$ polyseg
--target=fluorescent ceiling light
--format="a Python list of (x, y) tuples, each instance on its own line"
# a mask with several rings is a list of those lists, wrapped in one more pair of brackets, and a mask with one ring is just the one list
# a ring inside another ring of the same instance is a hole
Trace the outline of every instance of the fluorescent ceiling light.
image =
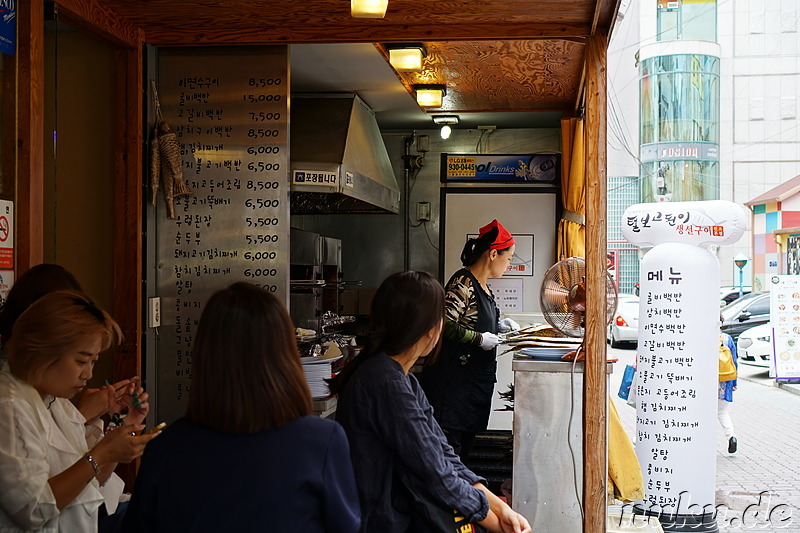
[(459, 117), (456, 115), (439, 115), (437, 116), (433, 116), (434, 123), (443, 125), (446, 124), (459, 124)]
[(416, 93), (416, 99), (419, 106), (425, 108), (441, 107), (443, 103), (443, 98), (446, 93), (445, 87), (442, 85), (414, 85), (413, 87)]
[(384, 18), (388, 4), (388, 0), (351, 0), (351, 16), (357, 18)]
[(409, 71), (417, 71), (422, 70), (423, 62), (423, 58), (427, 56), (427, 51), (422, 43), (397, 43), (385, 45), (389, 53), (389, 62), (395, 70), (400, 72)]

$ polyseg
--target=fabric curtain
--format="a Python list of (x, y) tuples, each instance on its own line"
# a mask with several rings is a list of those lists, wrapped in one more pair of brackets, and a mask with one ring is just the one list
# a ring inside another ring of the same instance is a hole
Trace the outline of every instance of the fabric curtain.
[(608, 487), (609, 496), (624, 502), (630, 502), (640, 500), (645, 497), (643, 478), (639, 462), (630, 438), (625, 431), (613, 400), (608, 398)]
[(585, 257), (585, 177), (584, 120), (575, 118), (561, 120), (562, 136), (562, 154), (561, 189), (563, 213), (558, 228), (558, 260), (574, 256)]

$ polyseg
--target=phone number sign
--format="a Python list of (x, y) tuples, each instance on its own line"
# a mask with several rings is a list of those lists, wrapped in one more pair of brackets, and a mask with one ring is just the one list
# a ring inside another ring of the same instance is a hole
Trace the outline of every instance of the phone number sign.
[(447, 156), (447, 177), (476, 177), (476, 157), (469, 157)]

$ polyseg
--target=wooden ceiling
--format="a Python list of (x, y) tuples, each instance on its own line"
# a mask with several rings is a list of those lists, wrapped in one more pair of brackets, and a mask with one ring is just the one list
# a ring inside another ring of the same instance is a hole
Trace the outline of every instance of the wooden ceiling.
[[(447, 94), (443, 106), (430, 112), (533, 111), (570, 109), (576, 102), (581, 79), (584, 54), (583, 43), (567, 40), (506, 40), (502, 41), (470, 41), (430, 42), (424, 43), (428, 54), (423, 63), (423, 70), (416, 72), (398, 72), (398, 77), (409, 92), (413, 94), (413, 84), (441, 84), (446, 86)], [(384, 46), (378, 46), (382, 53), (389, 60)]]
[(408, 90), (415, 83), (441, 83), (448, 86), (447, 106), (437, 111), (489, 111), (574, 110), (581, 93), (585, 38), (599, 31), (610, 33), (620, 0), (391, 0), (384, 19), (355, 19), (350, 16), (348, 0), (85, 0), (144, 35), (145, 42), (159, 46), (361, 42), (382, 43), (420, 41), (426, 44), (429, 53), (424, 72), (397, 75)]

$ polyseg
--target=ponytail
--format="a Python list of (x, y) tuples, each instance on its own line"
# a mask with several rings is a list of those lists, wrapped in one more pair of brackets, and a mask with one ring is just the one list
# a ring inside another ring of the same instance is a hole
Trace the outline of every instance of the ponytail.
[(461, 254), (460, 258), (463, 266), (470, 266), (477, 262), (484, 253), (489, 250), (491, 245), (497, 237), (499, 232), (498, 227), (494, 227), (479, 237), (470, 239), (466, 242)]

